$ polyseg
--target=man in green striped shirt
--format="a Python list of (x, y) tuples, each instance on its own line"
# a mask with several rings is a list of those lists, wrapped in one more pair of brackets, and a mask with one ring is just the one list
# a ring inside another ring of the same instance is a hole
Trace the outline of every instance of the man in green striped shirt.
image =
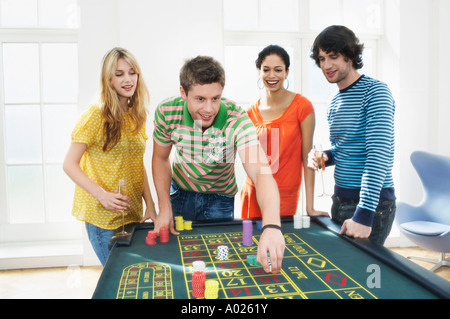
[[(178, 234), (173, 228), (173, 216), (180, 215), (189, 220), (208, 221), (234, 219), (234, 197), (238, 190), (235, 179), (235, 155), (239, 154), (245, 170), (255, 184), (259, 203), (262, 211), (264, 231), (261, 236), (258, 248), (258, 261), (262, 264), (266, 271), (279, 272), (284, 252), (284, 238), (280, 230), (280, 200), (277, 185), (273, 177), (265, 154), (260, 146), (255, 128), (244, 110), (222, 97), (222, 93), (225, 83), (225, 75), (222, 66), (210, 57), (199, 56), (186, 62), (180, 72), (180, 89), (181, 97), (170, 98), (162, 102), (155, 111), (152, 168), (153, 176), (158, 198), (159, 213), (155, 223), (156, 230), (163, 226), (169, 226), (172, 234)], [(175, 158), (172, 165), (169, 159), (173, 145), (175, 149)], [(270, 253), (271, 269), (267, 260)]]

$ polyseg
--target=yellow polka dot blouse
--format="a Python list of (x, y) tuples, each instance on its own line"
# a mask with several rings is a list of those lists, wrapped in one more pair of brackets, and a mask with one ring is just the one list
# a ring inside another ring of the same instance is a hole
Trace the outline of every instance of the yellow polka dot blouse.
[[(104, 152), (102, 148), (104, 143), (102, 135), (104, 120), (101, 114), (101, 108), (97, 105), (91, 105), (81, 116), (72, 133), (72, 142), (83, 143), (87, 145), (87, 149), (80, 162), (80, 166), (87, 176), (106, 191), (111, 192), (118, 192), (119, 179), (126, 179), (125, 193), (130, 199), (130, 208), (125, 213), (125, 224), (139, 221), (143, 214), (143, 204), (144, 166), (143, 159), (147, 137), (144, 125), (137, 134), (133, 134), (135, 125), (128, 113), (124, 113), (124, 121), (119, 142), (112, 148)], [(90, 223), (104, 229), (116, 229), (122, 225), (122, 214), (118, 212), (108, 211), (103, 206), (96, 198), (76, 185), (74, 198), (73, 215), (79, 220)]]

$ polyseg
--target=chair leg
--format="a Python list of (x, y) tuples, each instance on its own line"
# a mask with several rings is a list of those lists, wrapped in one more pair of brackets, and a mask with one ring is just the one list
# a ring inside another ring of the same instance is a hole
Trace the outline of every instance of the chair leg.
[(417, 256), (408, 256), (409, 259), (414, 259), (437, 264), (429, 270), (433, 272), (443, 266), (450, 266), (450, 257), (445, 258), (445, 253), (441, 253), (441, 255), (440, 259), (430, 258), (423, 257)]
[(438, 263), (432, 268), (430, 270), (434, 272), (434, 271), (443, 266), (450, 266), (450, 256), (449, 258), (445, 258), (445, 253), (441, 253), (441, 257)]

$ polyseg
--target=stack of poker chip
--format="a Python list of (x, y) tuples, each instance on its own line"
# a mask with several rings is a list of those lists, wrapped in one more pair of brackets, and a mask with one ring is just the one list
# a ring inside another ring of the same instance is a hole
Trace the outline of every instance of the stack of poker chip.
[(192, 221), (184, 221), (184, 230), (192, 230)]
[(166, 243), (169, 242), (169, 232), (168, 227), (161, 227), (159, 231), (160, 242), (162, 243)]
[(256, 261), (257, 257), (256, 255), (247, 255), (247, 263), (252, 266), (262, 266)]
[(204, 261), (197, 260), (192, 263), (193, 269), (192, 271), (195, 272), (206, 272), (206, 266)]
[(184, 224), (183, 217), (181, 216), (175, 216), (175, 226), (177, 231), (183, 231), (184, 229)]
[(302, 222), (303, 228), (309, 228), (310, 226), (310, 217), (305, 215), (305, 216), (302, 217)]
[(156, 243), (157, 232), (153, 230), (152, 230), (148, 232), (146, 239), (146, 244), (149, 245), (155, 245)]
[(294, 220), (294, 229), (301, 229), (302, 227), (302, 215), (298, 214), (296, 214), (296, 216), (295, 214), (293, 218)]
[(206, 273), (203, 271), (194, 271), (192, 274), (192, 294), (194, 298), (203, 298), (205, 293), (205, 287)]
[(228, 246), (224, 245), (221, 245), (217, 247), (217, 256), (219, 260), (227, 260), (228, 258)]
[(262, 220), (257, 220), (256, 222), (256, 226), (258, 230), (262, 230)]
[(219, 283), (218, 281), (213, 279), (210, 279), (205, 281), (205, 286), (204, 297), (207, 299), (217, 299), (218, 297), (219, 287)]
[(243, 245), (246, 246), (251, 246), (253, 241), (252, 242), (253, 228), (253, 224), (251, 220), (244, 220), (243, 223)]

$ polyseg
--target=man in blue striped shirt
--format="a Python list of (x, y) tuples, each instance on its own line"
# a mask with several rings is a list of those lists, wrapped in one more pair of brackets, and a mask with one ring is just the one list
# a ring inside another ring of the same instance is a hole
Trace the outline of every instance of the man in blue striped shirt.
[[(341, 233), (357, 238), (368, 238), (383, 245), (391, 229), (396, 210), (394, 185), (392, 175), (394, 152), (394, 121), (395, 103), (389, 89), (385, 83), (358, 73), (363, 66), (362, 57), (363, 46), (353, 32), (344, 26), (329, 26), (318, 35), (314, 43), (311, 56), (316, 62), (329, 82), (337, 84), (339, 91), (332, 100), (327, 113), (332, 148), (324, 152), (325, 166), (335, 165), (335, 186), (331, 211), (332, 219), (342, 224)], [(308, 166), (316, 169), (318, 164), (313, 155), (314, 150), (310, 153)]]

